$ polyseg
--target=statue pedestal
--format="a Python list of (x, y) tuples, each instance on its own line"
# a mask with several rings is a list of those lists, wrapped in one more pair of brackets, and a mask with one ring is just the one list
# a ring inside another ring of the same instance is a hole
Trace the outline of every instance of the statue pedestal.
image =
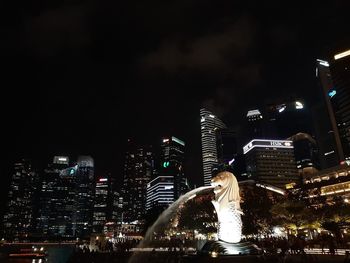
[(212, 256), (213, 257), (221, 255), (258, 255), (262, 253), (262, 250), (254, 244), (250, 242), (229, 243), (218, 240), (219, 241), (208, 241), (202, 248), (199, 253), (199, 254), (203, 254)]

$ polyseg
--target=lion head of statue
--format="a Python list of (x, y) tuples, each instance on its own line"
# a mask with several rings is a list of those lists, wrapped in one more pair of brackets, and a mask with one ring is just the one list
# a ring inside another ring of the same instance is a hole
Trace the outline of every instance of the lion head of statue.
[(235, 202), (236, 204), (236, 208), (240, 210), (240, 199), (239, 186), (236, 178), (232, 173), (226, 171), (222, 172), (221, 172), (214, 177), (211, 181), (211, 185), (214, 186), (215, 200), (217, 202), (221, 205), (225, 205), (225, 203), (227, 204), (231, 202)]

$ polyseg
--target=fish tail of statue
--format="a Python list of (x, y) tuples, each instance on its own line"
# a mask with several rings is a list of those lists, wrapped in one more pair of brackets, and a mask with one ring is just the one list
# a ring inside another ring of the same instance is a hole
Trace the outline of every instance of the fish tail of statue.
[(241, 241), (242, 231), (242, 226), (241, 213), (237, 210), (230, 212), (229, 217), (224, 216), (227, 218), (222, 218), (222, 220), (219, 220), (218, 227), (218, 239), (225, 242), (230, 243), (238, 243)]

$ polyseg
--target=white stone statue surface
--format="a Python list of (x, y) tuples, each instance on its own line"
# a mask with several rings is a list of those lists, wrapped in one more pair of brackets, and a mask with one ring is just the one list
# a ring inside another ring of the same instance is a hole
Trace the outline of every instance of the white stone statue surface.
[(216, 211), (218, 219), (218, 239), (225, 242), (232, 243), (236, 243), (240, 242), (242, 233), (242, 223), (241, 219), (242, 211), (240, 207), (240, 201), (239, 186), (236, 177), (231, 173), (226, 171), (220, 173), (215, 177), (211, 181), (211, 185), (214, 186), (215, 200), (212, 201)]

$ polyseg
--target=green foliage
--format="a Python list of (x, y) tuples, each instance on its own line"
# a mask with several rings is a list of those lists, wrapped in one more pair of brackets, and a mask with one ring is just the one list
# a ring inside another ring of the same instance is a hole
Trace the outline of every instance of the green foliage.
[(282, 225), (288, 228), (299, 228), (303, 226), (312, 224), (316, 219), (314, 214), (311, 208), (307, 207), (306, 203), (302, 201), (294, 200), (284, 200), (286, 201), (277, 203), (272, 207), (270, 211), (273, 216), (275, 225)]
[(269, 226), (272, 220), (272, 216), (270, 212), (273, 202), (269, 197), (266, 190), (261, 188), (253, 187), (255, 188), (250, 188), (244, 189), (244, 201), (241, 205), (244, 215), (242, 216), (243, 228), (243, 234), (248, 235), (250, 234), (267, 233), (269, 232)]

